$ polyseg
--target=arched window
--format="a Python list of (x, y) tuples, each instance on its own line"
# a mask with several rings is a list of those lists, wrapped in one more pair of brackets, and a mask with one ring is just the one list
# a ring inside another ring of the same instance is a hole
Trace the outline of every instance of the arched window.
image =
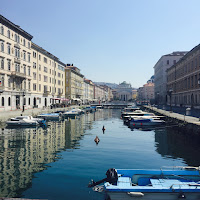
[(2, 97), (2, 106), (4, 106), (4, 97)]
[(11, 98), (9, 96), (8, 101), (8, 106), (12, 105), (11, 104)]
[(10, 45), (8, 44), (7, 49), (9, 55), (11, 52)]
[(8, 30), (7, 33), (7, 37), (10, 38), (10, 30)]
[(1, 34), (4, 35), (4, 28), (5, 27), (1, 26)]

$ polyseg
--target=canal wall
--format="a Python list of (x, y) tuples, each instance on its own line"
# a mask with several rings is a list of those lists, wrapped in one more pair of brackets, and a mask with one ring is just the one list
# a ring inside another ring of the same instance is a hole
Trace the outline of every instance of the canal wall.
[(5, 124), (6, 121), (11, 118), (14, 117), (18, 116), (23, 115), (25, 116), (30, 115), (34, 117), (35, 117), (40, 114), (43, 113), (52, 113), (58, 111), (67, 111), (73, 108), (77, 108), (80, 106), (68, 106), (70, 107), (56, 108), (52, 108), (52, 109), (49, 107), (41, 109), (42, 108), (35, 108), (24, 110), (24, 112), (21, 111), (23, 110), (20, 110), (0, 112), (0, 126), (4, 124)]
[(169, 122), (177, 124), (177, 128), (179, 128), (181, 132), (182, 131), (192, 134), (200, 134), (200, 118), (189, 116), (184, 115), (168, 111), (156, 108), (157, 107), (147, 106), (143, 106), (143, 108), (156, 114), (159, 115), (165, 116), (167, 122)]

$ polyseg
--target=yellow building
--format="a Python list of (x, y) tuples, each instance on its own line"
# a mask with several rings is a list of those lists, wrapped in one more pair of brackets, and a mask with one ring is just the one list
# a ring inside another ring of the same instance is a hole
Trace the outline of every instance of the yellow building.
[(50, 53), (44, 49), (33, 43), (32, 44), (32, 56), (33, 54), (32, 75), (33, 79), (32, 80), (32, 85), (33, 105), (34, 107), (38, 107), (49, 106), (50, 104), (59, 103), (65, 98), (65, 82), (64, 84), (65, 76), (65, 64), (61, 62), (58, 58)]
[(31, 46), (31, 41), (33, 36), (28, 33), (21, 28), (17, 25), (13, 23), (1, 15), (0, 16), (0, 111), (22, 109), (23, 105), (30, 108), (31, 88), (32, 75), (31, 72), (32, 63)]
[(67, 64), (66, 68), (65, 69), (65, 78), (66, 78), (65, 82), (66, 88), (65, 92), (66, 94), (66, 98), (71, 100), (71, 103), (76, 103), (74, 104), (81, 103), (83, 100), (83, 92), (84, 74), (83, 76), (80, 72), (80, 69), (72, 65)]

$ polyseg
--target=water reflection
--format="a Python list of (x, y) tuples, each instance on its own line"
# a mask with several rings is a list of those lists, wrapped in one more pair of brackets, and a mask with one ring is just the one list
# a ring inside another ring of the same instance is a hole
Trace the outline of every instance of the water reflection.
[(156, 151), (164, 157), (166, 157), (166, 158), (170, 157), (174, 159), (178, 159), (182, 158), (188, 166), (200, 166), (200, 159), (199, 155), (200, 149), (199, 143), (200, 145), (200, 137), (199, 135), (195, 135), (188, 132), (180, 131), (180, 129), (176, 128), (166, 128), (168, 129), (159, 130), (155, 130), (155, 141)]
[(60, 157), (56, 154), (63, 150), (80, 148), (80, 141), (84, 134), (86, 129), (92, 129), (93, 121), (104, 120), (112, 116), (112, 110), (102, 111), (104, 110), (98, 110), (100, 111), (83, 115), (76, 119), (72, 119), (60, 121), (53, 122), (48, 122), (48, 125), (45, 129), (41, 128), (30, 128), (10, 129), (4, 128), (0, 129), (0, 172), (1, 170), (0, 179), (0, 197), (20, 197), (23, 192), (31, 186), (33, 176), (34, 178), (34, 173), (47, 169), (49, 163), (55, 162)]

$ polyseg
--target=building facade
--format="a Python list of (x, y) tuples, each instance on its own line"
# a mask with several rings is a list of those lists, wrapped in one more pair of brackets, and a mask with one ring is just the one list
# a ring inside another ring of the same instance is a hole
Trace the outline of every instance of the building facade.
[(34, 37), (22, 29), (17, 25), (11, 22), (5, 18), (0, 14), (0, 111), (7, 111), (11, 110), (22, 109), (26, 106), (27, 108), (31, 107), (31, 86), (32, 78), (31, 69), (32, 61), (31, 40)]
[(61, 62), (58, 58), (50, 53), (44, 49), (33, 43), (32, 44), (32, 68), (31, 72), (32, 78), (32, 99), (33, 103), (32, 103), (34, 107), (39, 107), (48, 106), (52, 104), (61, 103), (66, 100), (65, 99), (65, 64)]
[(170, 104), (177, 106), (200, 108), (200, 45), (197, 45), (183, 57), (177, 63), (167, 70), (167, 86), (168, 94), (167, 103)]
[(80, 72), (80, 69), (72, 65), (68, 64), (67, 65), (65, 69), (65, 73), (66, 81), (65, 79), (66, 93), (66, 98), (70, 99), (71, 103), (76, 104), (78, 104), (83, 103), (84, 97), (84, 74), (83, 76)]
[(155, 101), (159, 103), (160, 104), (166, 104), (167, 90), (167, 75), (166, 70), (179, 61), (187, 52), (183, 51), (177, 51), (170, 54), (164, 55), (163, 55), (154, 66), (154, 73), (155, 79), (154, 77), (155, 91)]
[(126, 83), (126, 81), (125, 81), (121, 83), (120, 83), (116, 89), (115, 88), (117, 95), (117, 97), (116, 98), (121, 101), (128, 101), (132, 99), (132, 93), (133, 87), (132, 89), (131, 84)]

